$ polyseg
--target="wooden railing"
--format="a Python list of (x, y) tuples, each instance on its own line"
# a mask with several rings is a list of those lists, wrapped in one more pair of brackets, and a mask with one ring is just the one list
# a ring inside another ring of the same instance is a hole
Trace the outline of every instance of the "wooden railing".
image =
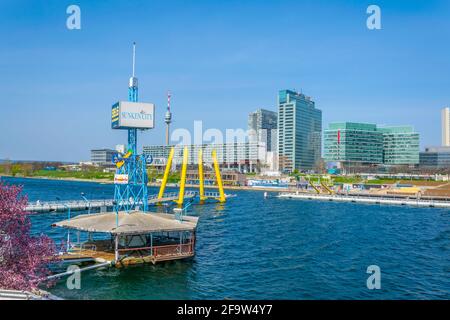
[(193, 243), (191, 242), (186, 244), (169, 245), (161, 246), (157, 246), (153, 248), (153, 254), (156, 258), (158, 256), (177, 255), (183, 255), (192, 254), (193, 252)]
[(140, 251), (145, 250), (153, 250), (152, 255), (156, 257), (158, 256), (179, 255), (188, 255), (194, 253), (194, 241), (184, 244), (166, 245), (149, 247), (127, 248), (117, 250), (121, 252)]

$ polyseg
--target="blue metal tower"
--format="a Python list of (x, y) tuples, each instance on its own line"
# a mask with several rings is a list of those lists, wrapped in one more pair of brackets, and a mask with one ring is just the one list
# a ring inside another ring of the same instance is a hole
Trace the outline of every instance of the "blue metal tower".
[[(115, 183), (114, 204), (114, 208), (115, 212), (124, 211), (129, 212), (137, 209), (138, 210), (147, 211), (148, 207), (148, 201), (147, 184), (148, 180), (146, 168), (146, 158), (142, 155), (138, 155), (137, 150), (137, 134), (138, 128), (129, 128), (128, 129), (128, 157), (123, 159), (124, 164), (116, 170), (116, 175), (126, 178), (124, 183)], [(138, 102), (138, 80), (135, 76), (135, 43), (133, 43), (133, 71), (132, 76), (129, 80), (128, 99), (129, 102)]]

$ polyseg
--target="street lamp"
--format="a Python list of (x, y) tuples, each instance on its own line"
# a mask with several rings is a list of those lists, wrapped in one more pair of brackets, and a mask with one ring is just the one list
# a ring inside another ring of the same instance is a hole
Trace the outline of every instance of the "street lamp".
[(92, 213), (91, 212), (91, 204), (90, 202), (86, 197), (84, 192), (81, 192), (81, 197), (85, 200), (88, 205), (88, 214)]

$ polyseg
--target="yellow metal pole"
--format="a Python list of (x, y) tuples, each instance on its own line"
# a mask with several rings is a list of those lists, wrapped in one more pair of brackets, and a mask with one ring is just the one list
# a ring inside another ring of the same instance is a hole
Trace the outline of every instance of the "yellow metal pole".
[(172, 147), (170, 151), (166, 166), (164, 174), (163, 179), (158, 196), (158, 200), (161, 200), (164, 194), (165, 189), (170, 171), (173, 157), (174, 155), (174, 148)]
[(183, 159), (181, 177), (179, 195), (179, 199), (177, 202), (178, 205), (182, 205), (184, 200), (184, 194), (186, 178), (187, 167), (188, 157), (188, 149), (189, 148), (185, 147), (183, 153)]
[(224, 192), (222, 180), (220, 172), (219, 165), (217, 159), (216, 151), (214, 149), (212, 152), (212, 156), (215, 170), (216, 178), (219, 190), (219, 201), (221, 202), (225, 202), (226, 200)]
[(202, 149), (200, 149), (198, 155), (198, 166), (199, 184), (200, 199), (201, 201), (206, 200), (206, 198), (204, 192), (204, 181), (203, 166), (202, 153)]
[(313, 188), (316, 192), (318, 194), (320, 194), (320, 190), (313, 184), (312, 180), (308, 177), (307, 179), (309, 183)]

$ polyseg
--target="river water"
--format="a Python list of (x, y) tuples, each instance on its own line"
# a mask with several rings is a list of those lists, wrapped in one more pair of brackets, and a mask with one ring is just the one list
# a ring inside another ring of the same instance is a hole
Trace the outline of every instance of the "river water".
[[(450, 210), (444, 209), (295, 200), (271, 198), (264, 199), (262, 191), (230, 191), (238, 195), (224, 204), (213, 203), (202, 205), (194, 205), (190, 213), (199, 217), (195, 258), (189, 261), (180, 261), (154, 265), (143, 265), (124, 268), (88, 271), (82, 274), (81, 289), (68, 290), (65, 280), (60, 280), (50, 291), (56, 295), (69, 299), (431, 299), (450, 299)], [(112, 198), (114, 186), (100, 183), (11, 178), (2, 178), (5, 182), (23, 185), (29, 200), (81, 199), (81, 191), (90, 199)], [(49, 213), (32, 216), (33, 232), (49, 234), (58, 244), (65, 236), (64, 230), (52, 228), (51, 223), (67, 218), (65, 213)], [(381, 290), (368, 290), (366, 283), (368, 276), (367, 267), (371, 265), (378, 265), (381, 271)], [(149, 188), (149, 194), (157, 193), (157, 188)]]

